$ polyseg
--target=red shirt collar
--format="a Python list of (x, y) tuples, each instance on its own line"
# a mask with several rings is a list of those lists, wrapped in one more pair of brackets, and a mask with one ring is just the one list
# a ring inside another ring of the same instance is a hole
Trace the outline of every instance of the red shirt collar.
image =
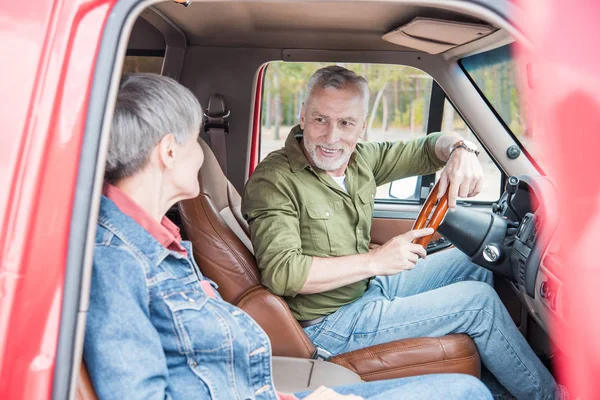
[(162, 219), (160, 223), (130, 198), (127, 194), (117, 187), (109, 183), (105, 183), (103, 189), (103, 195), (110, 199), (122, 212), (130, 217), (152, 235), (161, 245), (170, 250), (172, 250), (183, 255), (187, 255), (187, 251), (180, 243), (182, 239), (179, 228), (169, 219), (165, 215)]

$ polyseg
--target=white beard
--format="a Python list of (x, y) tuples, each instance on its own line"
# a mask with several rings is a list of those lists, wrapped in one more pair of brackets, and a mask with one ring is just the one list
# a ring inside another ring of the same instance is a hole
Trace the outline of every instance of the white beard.
[[(305, 149), (315, 166), (325, 171), (329, 171), (336, 170), (342, 167), (349, 159), (351, 155), (350, 149), (346, 146), (342, 146), (337, 148), (342, 150), (340, 155), (336, 158), (330, 159), (324, 158), (320, 158), (317, 152), (317, 147), (322, 145), (312, 143), (303, 138), (302, 142)], [(326, 148), (326, 146), (321, 146)]]

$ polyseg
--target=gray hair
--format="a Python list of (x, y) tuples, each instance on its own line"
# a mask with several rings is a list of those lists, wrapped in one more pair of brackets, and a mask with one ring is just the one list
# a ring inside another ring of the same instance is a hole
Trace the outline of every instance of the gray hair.
[(184, 143), (192, 132), (199, 132), (202, 124), (202, 109), (197, 99), (190, 90), (170, 78), (154, 74), (127, 74), (121, 81), (116, 103), (112, 124), (105, 176), (108, 182), (115, 183), (124, 178), (132, 176), (146, 166), (151, 151), (166, 134), (173, 134), (177, 143)]
[(316, 85), (323, 89), (330, 87), (338, 89), (343, 89), (351, 85), (356, 86), (361, 92), (364, 100), (365, 114), (367, 114), (370, 94), (368, 84), (365, 78), (352, 71), (340, 66), (332, 65), (320, 69), (315, 72), (308, 81), (305, 99), (305, 102), (308, 102), (313, 90)]

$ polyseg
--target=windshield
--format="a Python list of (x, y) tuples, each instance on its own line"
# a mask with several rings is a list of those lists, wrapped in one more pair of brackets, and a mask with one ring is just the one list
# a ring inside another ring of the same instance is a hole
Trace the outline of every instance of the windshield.
[(524, 98), (521, 94), (521, 90), (518, 79), (520, 65), (514, 60), (508, 44), (498, 48), (461, 59), (459, 63), (506, 126), (514, 135), (526, 151), (530, 154), (537, 164), (541, 164), (540, 153), (535, 147), (532, 137), (533, 131), (525, 118)]

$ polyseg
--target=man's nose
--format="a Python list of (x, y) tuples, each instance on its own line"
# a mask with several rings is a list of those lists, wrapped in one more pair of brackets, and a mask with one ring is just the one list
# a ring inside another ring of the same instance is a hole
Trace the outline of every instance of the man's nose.
[(332, 144), (333, 144), (340, 140), (341, 136), (341, 132), (337, 124), (329, 124), (327, 131), (326, 136), (327, 143)]

